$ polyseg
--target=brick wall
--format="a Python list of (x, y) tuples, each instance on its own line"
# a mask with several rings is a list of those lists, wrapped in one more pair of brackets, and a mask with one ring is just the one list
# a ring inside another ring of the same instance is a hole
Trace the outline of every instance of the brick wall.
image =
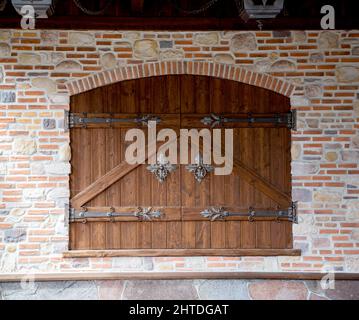
[[(331, 267), (338, 271), (359, 272), (359, 70), (359, 31), (257, 32), (117, 32), (99, 31), (93, 32), (0, 30), (0, 273), (17, 272), (21, 273), (27, 270), (42, 272), (86, 270), (135, 271), (316, 271)], [(69, 134), (64, 129), (64, 110), (68, 110), (70, 94), (122, 79), (157, 74), (181, 72), (186, 73), (205, 73), (212, 69), (219, 76), (239, 79), (246, 82), (265, 86), (291, 96), (292, 107), (298, 109), (298, 131), (293, 133), (292, 162), (294, 199), (299, 201), (299, 224), (294, 227), (294, 246), (303, 250), (302, 257), (258, 257), (132, 258), (62, 259), (62, 252), (67, 249), (68, 237), (65, 206), (69, 198), (68, 179), (70, 165)]]

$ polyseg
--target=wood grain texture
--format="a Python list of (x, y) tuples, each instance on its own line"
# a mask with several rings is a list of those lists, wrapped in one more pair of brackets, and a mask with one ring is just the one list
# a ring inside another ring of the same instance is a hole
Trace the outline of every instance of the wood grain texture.
[[(211, 222), (200, 215), (201, 211), (212, 206), (224, 206), (227, 210), (235, 212), (248, 212), (249, 208), (268, 210), (287, 209), (291, 202), (290, 144), (290, 129), (268, 125), (224, 125), (234, 130), (234, 172), (228, 176), (217, 176), (211, 173), (200, 183), (196, 182), (193, 175), (182, 164), (162, 184), (146, 169), (147, 165), (128, 165), (125, 161), (125, 152), (129, 143), (124, 140), (128, 128), (140, 128), (147, 135), (147, 129), (134, 123), (109, 125), (90, 125), (86, 128), (78, 127), (71, 129), (72, 173), (70, 178), (72, 206), (78, 209), (84, 206), (89, 210), (108, 212), (112, 206), (120, 213), (140, 206), (158, 208), (166, 214), (159, 221), (143, 222), (134, 217), (104, 218), (89, 219), (70, 224), (70, 249), (75, 250), (111, 250), (121, 255), (240, 255), (272, 255), (297, 252), (292, 250), (292, 224), (287, 221), (277, 221), (273, 218), (257, 218), (252, 223), (245, 217), (230, 217), (224, 221)], [(163, 119), (158, 128), (172, 128), (179, 134), (179, 128), (205, 128), (200, 120), (211, 113), (244, 118), (246, 113), (269, 115), (289, 112), (290, 106), (288, 98), (264, 89), (227, 80), (201, 76), (179, 75), (146, 78), (116, 83), (71, 97), (71, 111), (81, 116), (85, 111), (88, 117), (134, 118), (146, 114), (155, 115)], [(157, 148), (162, 144), (156, 143)]]

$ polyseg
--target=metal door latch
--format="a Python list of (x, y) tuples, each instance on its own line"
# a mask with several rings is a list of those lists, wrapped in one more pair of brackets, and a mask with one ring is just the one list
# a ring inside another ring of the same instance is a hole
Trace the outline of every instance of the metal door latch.
[(250, 113), (242, 117), (230, 118), (224, 117), (220, 115), (214, 114), (202, 118), (201, 122), (205, 125), (209, 126), (213, 128), (222, 126), (227, 123), (244, 123), (249, 125), (258, 123), (269, 124), (273, 124), (274, 126), (283, 125), (290, 129), (296, 130), (296, 110), (293, 110), (288, 113), (282, 114), (276, 114), (272, 116), (255, 116)]
[(164, 214), (159, 210), (155, 210), (151, 207), (138, 207), (136, 211), (130, 212), (116, 212), (115, 208), (111, 207), (108, 212), (96, 211), (90, 211), (85, 207), (80, 210), (76, 210), (73, 208), (70, 209), (70, 221), (73, 222), (80, 220), (86, 224), (88, 218), (110, 218), (111, 221), (114, 222), (114, 218), (119, 217), (135, 217), (142, 221), (150, 221), (154, 219), (160, 219)]
[(287, 210), (283, 209), (273, 210), (257, 210), (251, 207), (249, 208), (247, 212), (243, 211), (244, 212), (228, 212), (225, 208), (221, 207), (211, 207), (201, 212), (201, 214), (204, 218), (208, 218), (212, 221), (218, 220), (222, 220), (228, 217), (247, 217), (250, 222), (255, 221), (255, 218), (274, 218), (278, 221), (281, 221), (278, 219), (286, 219), (289, 221), (298, 224), (297, 209), (297, 202), (292, 202), (291, 206)]

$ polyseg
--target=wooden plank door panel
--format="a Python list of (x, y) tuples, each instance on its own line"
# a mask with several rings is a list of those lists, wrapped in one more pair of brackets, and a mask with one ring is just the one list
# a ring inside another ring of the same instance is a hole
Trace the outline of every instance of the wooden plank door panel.
[[(291, 143), (290, 130), (284, 127), (273, 128), (266, 125), (234, 125), (226, 124), (226, 128), (234, 128), (234, 156), (237, 161), (233, 173), (228, 176), (217, 176), (211, 173), (199, 184), (183, 164), (161, 184), (147, 169), (146, 164), (127, 169), (124, 175), (99, 192), (84, 204), (88, 210), (102, 209), (110, 211), (111, 207), (121, 211), (134, 210), (139, 206), (159, 208), (165, 215), (161, 219), (149, 222), (138, 221), (135, 217), (88, 219), (87, 223), (75, 222), (70, 223), (70, 248), (74, 250), (88, 249), (95, 250), (101, 249), (158, 250), (194, 250), (225, 250), (248, 249), (292, 249), (292, 222), (257, 219), (252, 222), (245, 218), (230, 217), (222, 221), (210, 221), (200, 215), (205, 208), (222, 206), (229, 210), (246, 210), (250, 208), (275, 210), (289, 203), (291, 191), (290, 147)], [(201, 76), (180, 75), (147, 78), (121, 82), (80, 94), (71, 98), (71, 111), (79, 114), (86, 113), (90, 116), (115, 114), (119, 117), (133, 118), (146, 114), (156, 114), (163, 118), (158, 128), (172, 127), (178, 132), (180, 128), (205, 128), (200, 119), (212, 113), (228, 116), (249, 113), (271, 114), (288, 112), (290, 107), (288, 98), (267, 90), (227, 80)], [(125, 134), (134, 124), (119, 125), (92, 125), (87, 128), (78, 126), (70, 130), (72, 153), (72, 173), (70, 178), (71, 198), (75, 197), (96, 181), (124, 162), (126, 149)], [(277, 199), (284, 195), (285, 199), (278, 203)], [(263, 180), (253, 183), (258, 177)], [(271, 186), (276, 190), (270, 193)], [(146, 128), (141, 128), (147, 134)]]

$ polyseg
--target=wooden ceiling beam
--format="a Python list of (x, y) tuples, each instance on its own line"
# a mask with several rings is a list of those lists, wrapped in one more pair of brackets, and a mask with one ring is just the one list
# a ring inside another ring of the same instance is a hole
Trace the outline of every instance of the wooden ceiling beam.
[[(59, 17), (54, 16), (47, 19), (38, 19), (36, 22), (36, 29), (49, 29), (98, 30), (150, 30), (154, 31), (159, 30), (179, 31), (202, 30), (259, 30), (256, 20), (251, 20), (246, 23), (239, 18), (221, 18), (191, 17), (162, 17), (158, 18), (136, 17), (126, 18), (128, 17), (103, 17), (71, 16), (67, 17), (63, 16)], [(282, 17), (275, 19), (270, 19), (263, 21), (263, 30), (320, 30), (320, 17), (316, 18), (289, 18)], [(336, 20), (336, 29), (350, 30), (359, 28), (359, 20), (343, 19)], [(20, 16), (13, 18), (0, 18), (0, 25), (2, 29), (7, 28), (11, 28), (20, 29)]]
[(144, 5), (144, 0), (131, 0), (131, 10), (133, 14), (141, 14), (143, 13)]

